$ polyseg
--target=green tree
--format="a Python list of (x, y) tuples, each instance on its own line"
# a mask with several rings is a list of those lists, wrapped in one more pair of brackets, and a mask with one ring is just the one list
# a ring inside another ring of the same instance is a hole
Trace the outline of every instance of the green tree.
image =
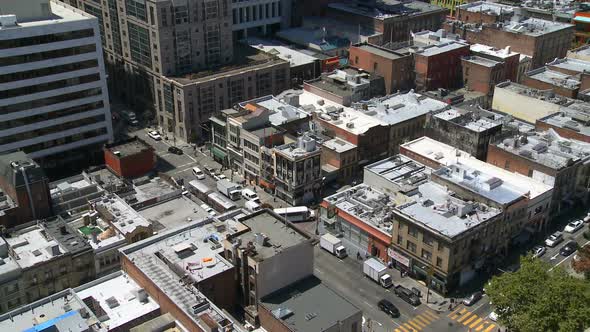
[(559, 267), (551, 269), (551, 265), (530, 257), (521, 257), (521, 268), (517, 272), (507, 273), (494, 277), (485, 289), (499, 317), (499, 322), (511, 331), (522, 332), (538, 332), (542, 331), (577, 332), (590, 327), (590, 282), (572, 277)]

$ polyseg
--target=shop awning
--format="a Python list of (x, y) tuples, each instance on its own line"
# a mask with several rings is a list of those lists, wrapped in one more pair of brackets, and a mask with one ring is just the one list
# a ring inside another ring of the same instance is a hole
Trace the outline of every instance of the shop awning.
[(227, 153), (216, 147), (212, 147), (211, 150), (212, 154), (221, 159), (225, 159), (227, 155)]

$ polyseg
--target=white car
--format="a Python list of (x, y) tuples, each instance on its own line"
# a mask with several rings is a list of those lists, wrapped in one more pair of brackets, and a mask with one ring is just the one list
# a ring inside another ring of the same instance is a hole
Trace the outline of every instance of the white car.
[(546, 248), (543, 246), (539, 245), (532, 248), (532, 253), (534, 258), (538, 258), (542, 256), (546, 252)]
[(583, 219), (584, 223), (586, 223), (590, 222), (590, 213), (588, 213), (587, 216), (586, 215)]
[(564, 232), (573, 233), (577, 231), (583, 227), (584, 223), (582, 220), (577, 220), (569, 223), (567, 225), (564, 229)]
[(545, 244), (550, 247), (553, 247), (563, 241), (563, 234), (560, 232), (555, 232), (555, 233), (551, 235), (545, 240)]
[(155, 131), (152, 131), (148, 132), (148, 136), (153, 139), (157, 141), (162, 140), (162, 137), (159, 132), (154, 130)]

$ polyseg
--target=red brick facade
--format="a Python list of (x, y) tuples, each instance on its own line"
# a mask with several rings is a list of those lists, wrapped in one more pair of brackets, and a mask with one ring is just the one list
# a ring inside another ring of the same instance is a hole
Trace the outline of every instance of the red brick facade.
[(495, 65), (484, 65), (476, 61), (472, 61), (466, 57), (462, 61), (463, 83), (468, 90), (481, 92), (487, 95), (492, 96), (495, 85), (506, 80), (507, 79), (505, 70), (504, 63), (497, 62)]
[[(117, 175), (126, 178), (132, 178), (142, 176), (154, 169), (157, 161), (153, 147), (137, 138), (132, 139), (121, 143), (115, 143), (110, 145), (106, 145), (104, 149), (104, 157), (106, 166)], [(120, 145), (122, 152), (125, 144), (139, 144), (145, 146), (141, 150), (130, 154), (124, 153), (120, 155), (116, 154), (117, 148)]]
[(453, 89), (462, 85), (461, 58), (470, 54), (469, 45), (464, 46), (449, 51), (427, 56), (417, 52), (414, 57), (415, 62), (416, 84), (417, 91), (426, 91), (440, 88)]

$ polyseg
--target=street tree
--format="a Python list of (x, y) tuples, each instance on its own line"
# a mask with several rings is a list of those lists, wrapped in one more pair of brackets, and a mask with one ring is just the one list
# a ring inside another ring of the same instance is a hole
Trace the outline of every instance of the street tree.
[(529, 257), (521, 257), (521, 267), (519, 271), (506, 273), (494, 277), (486, 288), (486, 292), (498, 315), (499, 322), (511, 331), (520, 332), (536, 332), (541, 331), (572, 332), (581, 331), (590, 326), (590, 283), (585, 280), (572, 277), (559, 267), (552, 269), (550, 265), (540, 260)]
[(572, 260), (572, 267), (576, 272), (584, 274), (586, 279), (590, 280), (590, 245), (585, 246), (579, 249), (574, 260)]

